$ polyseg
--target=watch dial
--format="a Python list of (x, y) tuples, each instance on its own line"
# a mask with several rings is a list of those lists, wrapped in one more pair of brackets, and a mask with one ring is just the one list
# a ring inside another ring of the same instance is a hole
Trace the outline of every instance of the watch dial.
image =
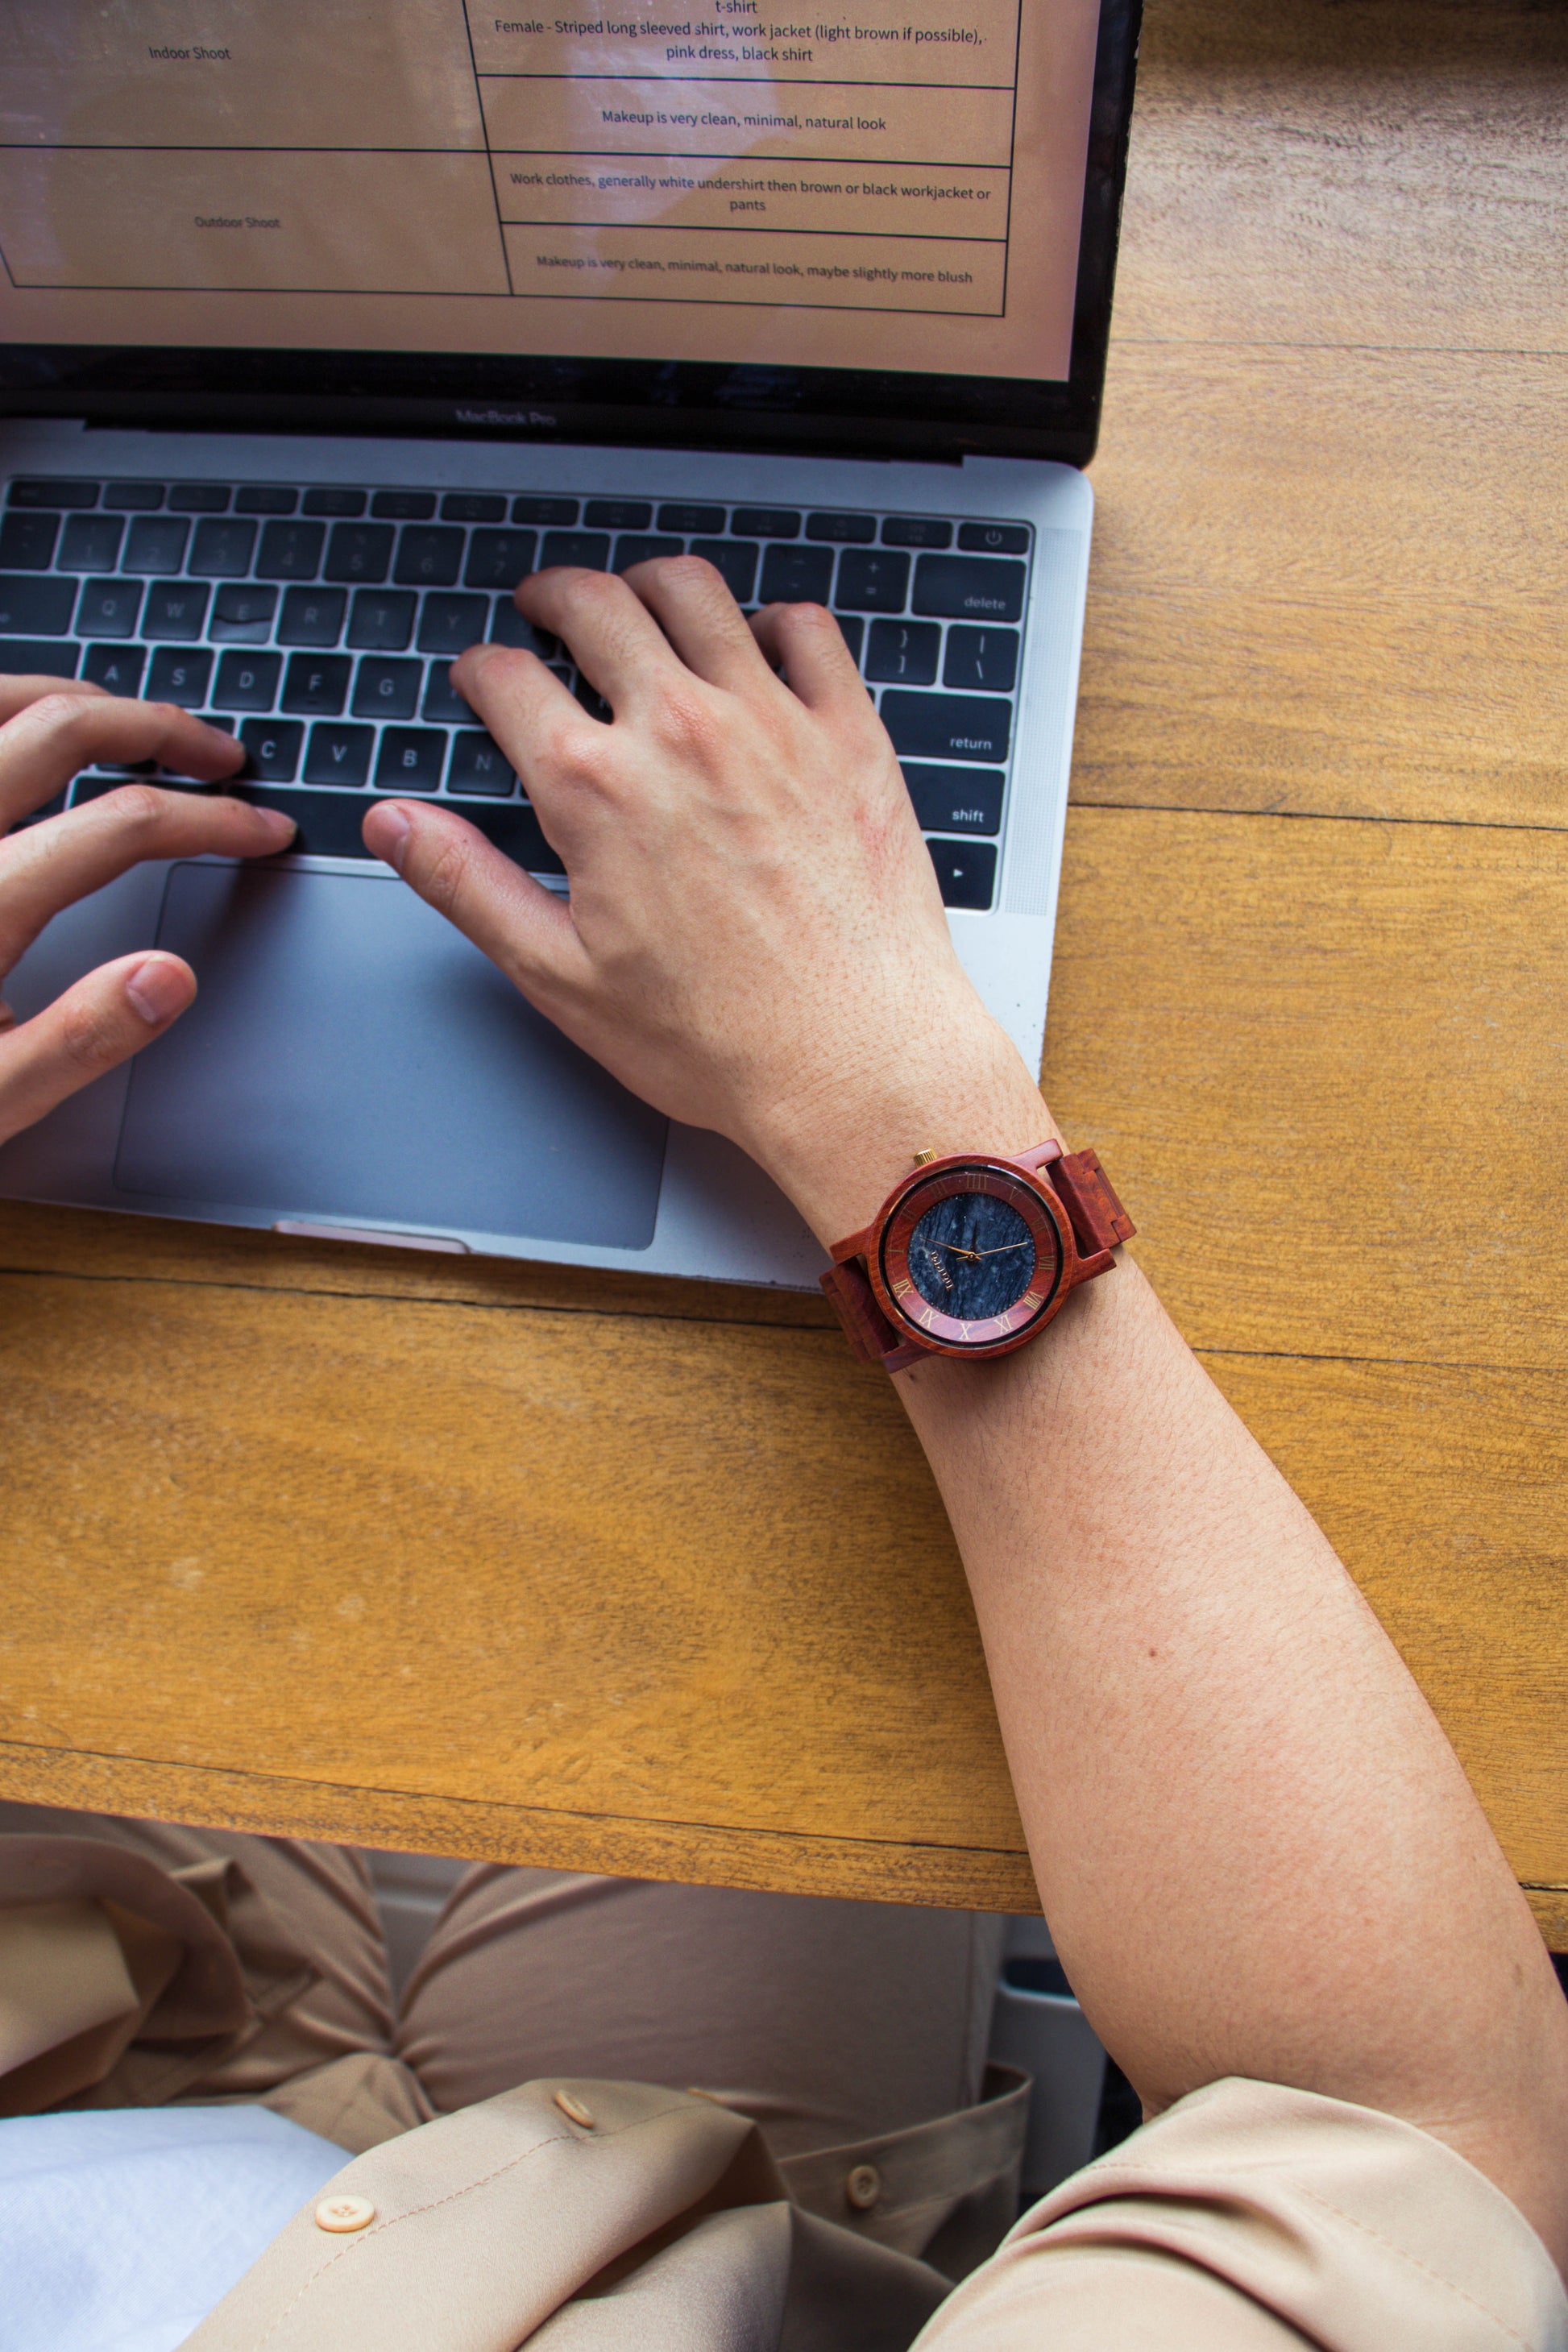
[(1027, 1223), (1016, 1208), (993, 1195), (965, 1191), (939, 1201), (921, 1217), (910, 1236), (907, 1256), (910, 1276), (924, 1301), (963, 1322), (976, 1322), (1007, 1313), (1025, 1293), (1036, 1270), (1036, 1248)]

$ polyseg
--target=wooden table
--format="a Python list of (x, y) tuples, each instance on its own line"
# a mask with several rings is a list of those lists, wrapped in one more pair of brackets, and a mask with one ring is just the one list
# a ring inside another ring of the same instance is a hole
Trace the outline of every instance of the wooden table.
[[(1222, 1386), (1324, 1522), (1445, 1721), (1550, 1938), (1568, 1946), (1568, 1635), (1563, 1496), (1568, 1457), (1568, 1256), (1563, 1216), (1568, 903), (1564, 598), (1568, 592), (1568, 286), (1563, 271), (1568, 16), (1500, 0), (1151, 0), (1104, 436), (1092, 593), (1045, 1083), (1070, 1134), (1097, 1142), (1142, 1223), (1139, 1254)], [(857, 1370), (814, 1302), (11, 1207), (0, 1213), (0, 1333), (5, 1402), (0, 1792), (264, 1829), (657, 1875), (1022, 1909), (1034, 1896), (958, 1563), (924, 1466), (886, 1384)]]

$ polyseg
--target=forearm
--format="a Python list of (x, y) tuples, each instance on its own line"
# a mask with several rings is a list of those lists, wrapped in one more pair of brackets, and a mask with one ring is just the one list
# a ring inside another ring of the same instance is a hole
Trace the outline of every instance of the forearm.
[[(1183, 1343), (1135, 1264), (1127, 1261), (1076, 1295), (1040, 1342), (988, 1365), (931, 1360), (899, 1376), (898, 1386), (936, 1474), (970, 1579), (1029, 1847), (1058, 1950), (1092, 2021), (1151, 2109), (1226, 2074), (1279, 2081), (1386, 2109), (1433, 2129), (1492, 2174), (1564, 2255), (1568, 2251), (1568, 2016), (1531, 1916), (1442, 1731), (1326, 1539)], [(916, 1146), (1017, 1150), (1056, 1130), (1036, 1095), (991, 1072), (901, 1112), (875, 1171), (891, 1183)], [(833, 1151), (834, 1172), (808, 1198), (824, 1228), (863, 1222), (879, 1139), (863, 1130)]]

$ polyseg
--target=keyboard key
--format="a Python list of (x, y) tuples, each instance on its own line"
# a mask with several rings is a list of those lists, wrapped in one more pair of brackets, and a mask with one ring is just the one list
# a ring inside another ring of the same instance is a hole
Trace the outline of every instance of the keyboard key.
[(488, 642), (532, 651), (547, 661), (555, 659), (560, 650), (559, 641), (550, 633), (538, 629), (520, 613), (510, 597), (497, 600), (490, 621)]
[(689, 552), (703, 558), (717, 568), (738, 603), (744, 604), (750, 601), (753, 590), (760, 550), (756, 543), (741, 541), (693, 540)]
[(607, 569), (610, 543), (608, 535), (557, 531), (545, 534), (541, 559), (541, 569), (560, 565), (573, 565), (597, 570)]
[(938, 616), (1016, 622), (1022, 615), (1026, 567), (1021, 562), (995, 562), (960, 556), (923, 555), (917, 561), (913, 601), (915, 613)]
[(65, 635), (69, 625), (79, 583), (73, 578), (26, 574), (0, 574), (0, 633), (45, 636)]
[(304, 771), (305, 780), (311, 783), (363, 787), (367, 782), (375, 734), (371, 727), (342, 723), (334, 725), (320, 724), (311, 728)]
[(395, 532), (391, 525), (339, 523), (331, 530), (323, 576), (330, 582), (373, 583), (384, 581), (391, 562)]
[(384, 651), (402, 650), (410, 643), (418, 603), (415, 594), (407, 591), (361, 592), (354, 596), (346, 643), (356, 649)]
[(762, 604), (805, 601), (826, 604), (835, 560), (830, 549), (775, 546), (767, 549), (763, 567), (760, 598)]
[(511, 764), (488, 732), (468, 728), (454, 735), (447, 784), (449, 793), (504, 798), (512, 793), (517, 781)]
[(253, 520), (228, 518), (203, 520), (196, 524), (187, 569), (195, 576), (209, 578), (233, 578), (249, 572), (257, 536), (257, 525)]
[(837, 625), (853, 659), (859, 666), (865, 624), (858, 615), (836, 614)]
[(80, 676), (113, 694), (128, 697), (138, 696), (146, 658), (145, 648), (139, 646), (96, 644), (87, 646)]
[(324, 656), (296, 653), (289, 660), (279, 707), (287, 713), (329, 718), (342, 713), (347, 695), (352, 665), (348, 656), (331, 654)]
[(1029, 532), (1024, 526), (990, 523), (966, 523), (960, 527), (958, 543), (962, 550), (995, 554), (1016, 555), (1026, 554), (1029, 547)]
[(63, 790), (40, 806), (26, 812), (16, 820), (13, 830), (19, 830), (29, 825), (40, 823), (63, 812), (67, 802), (67, 793)]
[(613, 569), (622, 574), (637, 562), (684, 553), (683, 542), (678, 538), (640, 535), (627, 535), (619, 539), (616, 547)]
[(920, 694), (889, 688), (881, 698), (880, 713), (897, 752), (921, 757), (976, 760), (994, 763), (1005, 762), (1009, 749), (1012, 707), (1006, 700), (952, 695)]
[(435, 593), (424, 597), (417, 640), (420, 652), (454, 656), (469, 646), (483, 641), (489, 615), (489, 599), (476, 594)]
[(951, 688), (975, 688), (1005, 693), (1012, 691), (1016, 680), (1019, 637), (1015, 630), (956, 626), (949, 631), (942, 681)]
[(89, 580), (83, 584), (75, 624), (78, 635), (109, 638), (127, 638), (133, 633), (144, 593), (141, 582), (121, 578)]
[(377, 790), (407, 793), (433, 793), (438, 790), (447, 758), (448, 738), (444, 730), (394, 726), (383, 731), (374, 779)]
[(296, 581), (313, 580), (319, 572), (326, 533), (321, 521), (292, 520), (268, 522), (263, 530), (259, 555), (256, 566), (258, 576), (268, 579)]
[(350, 518), (363, 516), (366, 504), (366, 493), (362, 490), (333, 488), (307, 489), (302, 501), (302, 512), (308, 516), (332, 518)]
[(910, 561), (907, 554), (887, 551), (849, 549), (840, 557), (834, 601), (836, 607), (866, 612), (895, 613), (903, 611), (907, 597)]
[(265, 516), (288, 516), (295, 513), (300, 493), (295, 489), (279, 486), (241, 488), (235, 496), (234, 506), (237, 513)]
[(174, 573), (182, 568), (191, 526), (185, 520), (168, 516), (142, 517), (132, 520), (121, 568), (126, 572), (140, 574)]
[(687, 535), (697, 533), (717, 534), (724, 531), (725, 514), (723, 507), (685, 503), (665, 503), (659, 507), (657, 520), (658, 530)]
[(222, 655), (212, 700), (220, 709), (252, 712), (270, 710), (276, 700), (282, 663), (281, 656), (275, 653), (254, 654), (231, 651)]
[(587, 501), (583, 519), (585, 526), (612, 530), (645, 531), (652, 520), (651, 502), (628, 499), (598, 499)]
[(531, 570), (537, 538), (533, 530), (480, 530), (472, 533), (464, 577), (467, 587), (511, 590)]
[(389, 660), (366, 657), (360, 662), (352, 705), (355, 716), (386, 719), (407, 719), (413, 716), (424, 677), (424, 665), (416, 660)]
[(934, 683), (941, 652), (941, 630), (935, 624), (879, 620), (871, 623), (865, 673), (868, 681), (923, 686)]
[(213, 668), (213, 653), (204, 649), (185, 651), (176, 647), (159, 647), (153, 654), (145, 690), (148, 700), (171, 702), (187, 709), (200, 709), (207, 698), (207, 687)]
[(56, 512), (8, 512), (0, 525), (0, 567), (17, 570), (47, 571), (51, 565), (62, 520)]
[(206, 585), (181, 580), (154, 581), (148, 590), (142, 631), (149, 639), (190, 642), (202, 636), (211, 592)]
[(927, 832), (995, 835), (1000, 831), (1004, 784), (1003, 773), (994, 769), (928, 766), (905, 761), (902, 771), (921, 827)]
[(521, 496), (513, 499), (510, 517), (514, 522), (538, 525), (568, 526), (574, 524), (578, 518), (578, 502), (574, 499)]
[(78, 514), (68, 518), (58, 561), (60, 569), (85, 572), (110, 571), (116, 565), (125, 525), (121, 517), (106, 514)]
[(262, 781), (291, 782), (297, 774), (305, 730), (299, 722), (253, 719), (246, 722), (239, 730), (239, 738), (248, 754), (247, 772)]
[(431, 663), (419, 715), (425, 721), (444, 725), (472, 726), (476, 718), (473, 710), (450, 682), (448, 663), (438, 660)]
[(458, 492), (448, 492), (441, 499), (440, 512), (443, 520), (455, 522), (472, 523), (503, 522), (507, 518), (507, 499), (500, 495)]
[(401, 535), (394, 577), (398, 583), (445, 587), (456, 582), (462, 563), (464, 535), (460, 530), (438, 525), (429, 528), (405, 528)]
[(286, 590), (277, 632), (278, 643), (286, 646), (329, 647), (336, 645), (342, 633), (347, 604), (347, 594), (342, 590), (316, 590), (295, 587)]
[(767, 508), (736, 508), (731, 517), (731, 530), (737, 536), (763, 539), (794, 539), (799, 536), (802, 525), (802, 515), (797, 511)]
[(173, 511), (208, 515), (226, 512), (230, 503), (231, 492), (228, 487), (210, 484), (176, 484), (168, 492), (168, 506)]
[(20, 676), (36, 675), (70, 678), (76, 677), (80, 649), (77, 644), (60, 639), (47, 640), (0, 637), (0, 675)]
[(12, 481), (9, 492), (9, 506), (14, 509), (90, 509), (98, 504), (100, 484), (66, 478), (19, 478)]
[(406, 490), (381, 490), (373, 496), (371, 511), (374, 517), (398, 520), (425, 520), (435, 516), (437, 502), (434, 493)]
[(279, 593), (276, 586), (231, 582), (216, 589), (209, 634), (220, 643), (263, 644), (268, 640)]
[(953, 527), (950, 521), (931, 519), (900, 517), (886, 519), (882, 524), (881, 536), (883, 544), (906, 548), (946, 549), (952, 546)]
[(990, 909), (994, 894), (997, 852), (993, 844), (928, 840), (927, 845), (935, 867), (945, 907), (982, 911)]
[(876, 535), (876, 520), (871, 516), (844, 513), (815, 512), (807, 515), (805, 531), (808, 540), (838, 543), (872, 541)]
[(164, 488), (161, 484), (132, 481), (109, 483), (103, 496), (103, 506), (112, 510), (132, 512), (156, 510), (163, 505)]

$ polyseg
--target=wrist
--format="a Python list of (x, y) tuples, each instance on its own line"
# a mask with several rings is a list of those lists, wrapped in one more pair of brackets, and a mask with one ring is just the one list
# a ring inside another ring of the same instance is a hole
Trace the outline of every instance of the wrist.
[(770, 1131), (750, 1148), (785, 1192), (826, 1248), (868, 1223), (921, 1151), (942, 1157), (967, 1151), (1009, 1158), (1058, 1133), (1032, 1075), (1004, 1031), (989, 1019), (957, 1031), (934, 1050), (872, 1068), (847, 1066), (824, 1081), (812, 1100), (794, 1099), (785, 1115), (763, 1122)]

